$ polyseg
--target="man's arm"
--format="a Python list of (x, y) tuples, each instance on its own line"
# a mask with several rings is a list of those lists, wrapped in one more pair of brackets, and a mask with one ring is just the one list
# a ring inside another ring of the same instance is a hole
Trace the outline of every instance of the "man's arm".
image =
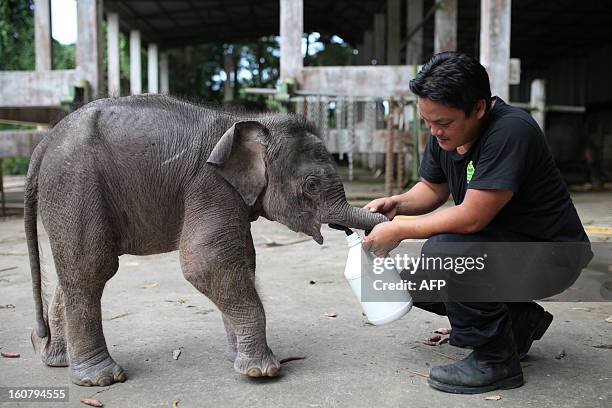
[(397, 240), (412, 238), (428, 238), (433, 235), (443, 233), (453, 233), (468, 234), (478, 232), (488, 225), (513, 196), (513, 192), (509, 190), (488, 190), (468, 189), (464, 201), (460, 205), (452, 207), (412, 220), (405, 220), (397, 221)]
[(402, 220), (378, 224), (363, 240), (363, 248), (379, 256), (385, 256), (404, 239), (425, 239), (437, 234), (448, 233), (468, 234), (478, 232), (488, 225), (513, 196), (513, 192), (509, 190), (486, 190), (468, 189), (464, 201), (460, 205), (444, 209), (437, 212), (410, 220)]
[(408, 191), (400, 195), (395, 196), (398, 202), (398, 215), (419, 215), (428, 213), (438, 208), (446, 202), (450, 195), (449, 188), (447, 183), (437, 184), (422, 180), (416, 184)]
[(439, 207), (446, 202), (450, 194), (447, 183), (437, 184), (422, 180), (405, 193), (389, 197), (385, 197), (374, 200), (367, 204), (364, 208), (368, 208), (373, 212), (379, 212), (384, 214), (391, 220), (397, 215), (421, 215), (432, 211)]

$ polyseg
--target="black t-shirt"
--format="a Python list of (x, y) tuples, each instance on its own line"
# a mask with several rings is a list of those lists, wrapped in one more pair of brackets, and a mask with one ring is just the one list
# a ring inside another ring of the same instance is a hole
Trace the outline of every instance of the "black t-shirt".
[(588, 241), (587, 237), (565, 185), (555, 164), (543, 134), (536, 122), (528, 113), (518, 108), (508, 105), (496, 97), (495, 104), (487, 115), (484, 131), (466, 154), (462, 155), (454, 151), (444, 151), (433, 136), (429, 137), (420, 169), (421, 178), (433, 183), (447, 183), (456, 205), (463, 203), (467, 188), (480, 189), (508, 189), (513, 191), (513, 196), (492, 221), (487, 228), (499, 229), (523, 235), (538, 241)]

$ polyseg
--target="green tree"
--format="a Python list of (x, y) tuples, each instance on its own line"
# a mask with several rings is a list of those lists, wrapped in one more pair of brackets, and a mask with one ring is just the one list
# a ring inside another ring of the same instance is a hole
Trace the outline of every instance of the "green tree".
[(33, 0), (0, 0), (0, 70), (33, 70), (35, 66), (34, 23), (34, 9)]

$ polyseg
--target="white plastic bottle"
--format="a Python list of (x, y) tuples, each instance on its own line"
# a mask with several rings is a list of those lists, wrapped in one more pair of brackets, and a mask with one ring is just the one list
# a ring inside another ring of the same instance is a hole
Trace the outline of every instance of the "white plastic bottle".
[[(361, 300), (362, 291), (362, 284), (371, 286), (378, 277), (370, 270), (364, 270), (362, 275), (362, 259), (365, 261), (373, 261), (374, 255), (366, 251), (362, 247), (362, 239), (357, 233), (353, 232), (351, 234), (347, 231), (346, 239), (348, 243), (349, 251), (344, 274), (369, 321), (375, 325), (381, 325), (392, 322), (400, 318), (408, 312), (412, 306), (412, 299), (408, 291), (400, 291), (393, 294), (394, 301), (388, 301), (365, 302)], [(398, 283), (402, 280), (397, 270), (387, 270), (386, 280), (388, 283), (389, 279)], [(365, 262), (366, 265), (370, 265), (374, 262)], [(399, 296), (401, 298), (399, 301), (395, 300)]]

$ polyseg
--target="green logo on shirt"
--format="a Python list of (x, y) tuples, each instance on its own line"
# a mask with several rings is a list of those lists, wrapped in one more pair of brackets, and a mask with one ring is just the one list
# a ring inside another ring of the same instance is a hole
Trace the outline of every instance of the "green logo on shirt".
[(469, 184), (473, 176), (475, 169), (473, 163), (473, 161), (470, 161), (468, 164), (466, 172), (467, 183)]

